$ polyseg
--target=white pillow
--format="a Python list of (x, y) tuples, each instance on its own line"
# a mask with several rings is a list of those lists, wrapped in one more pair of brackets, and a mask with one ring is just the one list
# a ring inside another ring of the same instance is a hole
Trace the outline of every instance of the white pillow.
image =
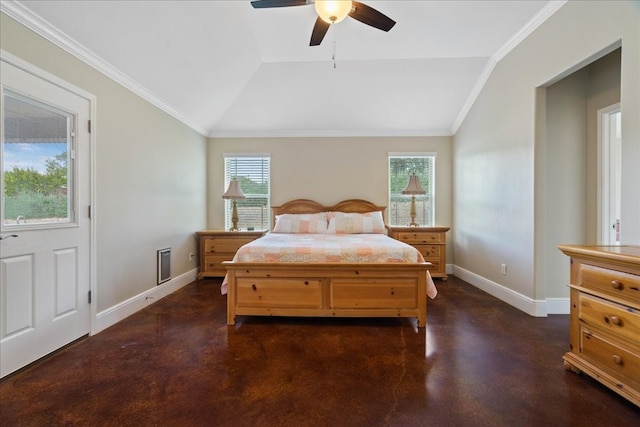
[(367, 213), (355, 213), (333, 212), (329, 212), (329, 224), (327, 234), (386, 234), (386, 231), (381, 210)]
[(276, 219), (275, 226), (272, 232), (277, 233), (323, 234), (326, 234), (328, 221), (325, 211), (320, 213), (312, 214), (286, 214), (276, 215)]

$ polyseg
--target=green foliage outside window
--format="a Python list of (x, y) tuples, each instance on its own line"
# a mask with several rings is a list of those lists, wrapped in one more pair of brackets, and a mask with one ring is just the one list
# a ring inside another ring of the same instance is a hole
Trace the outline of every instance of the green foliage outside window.
[(406, 187), (410, 175), (415, 173), (419, 178), (421, 185), (426, 191), (430, 185), (431, 177), (427, 166), (428, 158), (422, 157), (397, 157), (390, 159), (390, 194), (400, 194), (402, 190)]
[(44, 174), (31, 168), (24, 169), (15, 167), (11, 170), (4, 173), (4, 187), (5, 191), (4, 216), (6, 220), (16, 220), (20, 217), (26, 220), (46, 218), (66, 218), (68, 214), (67, 181), (67, 152), (58, 155), (45, 161), (46, 168)]

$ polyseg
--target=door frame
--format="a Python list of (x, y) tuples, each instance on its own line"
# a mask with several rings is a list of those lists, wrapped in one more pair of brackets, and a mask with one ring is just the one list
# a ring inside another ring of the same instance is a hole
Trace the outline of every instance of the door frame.
[(96, 118), (97, 100), (96, 96), (64, 80), (59, 77), (44, 70), (4, 50), (0, 49), (0, 60), (39, 78), (68, 91), (79, 97), (86, 99), (90, 104), (90, 114), (91, 128), (89, 134), (89, 143), (90, 159), (89, 169), (90, 207), (89, 236), (90, 240), (89, 247), (89, 264), (90, 290), (92, 296), (90, 306), (90, 335), (97, 333), (97, 301), (98, 295), (97, 291), (96, 256), (96, 190), (96, 158), (97, 122)]

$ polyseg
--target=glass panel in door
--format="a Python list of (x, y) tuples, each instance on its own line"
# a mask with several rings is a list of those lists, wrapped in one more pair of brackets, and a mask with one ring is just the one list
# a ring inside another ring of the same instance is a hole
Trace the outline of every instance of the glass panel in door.
[(4, 229), (18, 228), (42, 225), (63, 224), (73, 222), (71, 165), (73, 116), (68, 113), (33, 99), (5, 90), (2, 153), (2, 167), (4, 192), (2, 202), (2, 223)]

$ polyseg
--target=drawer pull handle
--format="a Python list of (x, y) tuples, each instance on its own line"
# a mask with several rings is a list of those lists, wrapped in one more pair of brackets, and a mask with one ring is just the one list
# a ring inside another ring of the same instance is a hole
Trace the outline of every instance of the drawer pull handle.
[(621, 356), (617, 355), (613, 355), (612, 358), (613, 362), (618, 365), (622, 365), (623, 362)]
[(618, 326), (622, 326), (622, 322), (620, 318), (617, 316), (611, 316), (610, 320), (612, 324)]
[(624, 288), (623, 283), (617, 280), (612, 280), (611, 283), (612, 288), (617, 290), (621, 290)]
[(257, 288), (255, 284), (252, 284), (252, 288), (255, 292), (257, 289)]
[(309, 281), (304, 281), (304, 285), (309, 285)]

